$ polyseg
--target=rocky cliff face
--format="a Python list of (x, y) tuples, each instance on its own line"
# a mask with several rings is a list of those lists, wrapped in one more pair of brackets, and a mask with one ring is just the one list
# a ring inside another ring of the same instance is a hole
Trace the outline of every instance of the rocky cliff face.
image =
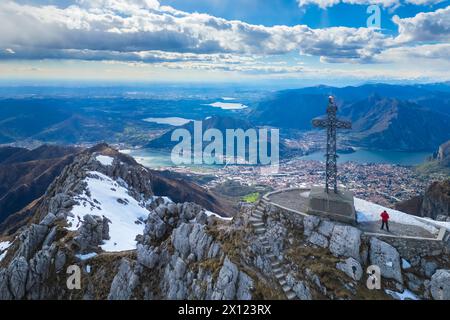
[(450, 167), (450, 141), (448, 141), (440, 146), (437, 153), (436, 158), (436, 159), (441, 165), (446, 167)]
[(409, 200), (396, 204), (396, 209), (411, 214), (424, 217), (428, 217), (440, 221), (450, 221), (450, 180), (443, 181), (435, 181), (429, 186), (424, 195), (415, 197)]
[(445, 221), (450, 220), (450, 179), (442, 182), (434, 182), (427, 190), (423, 198), (423, 201), (421, 207), (421, 216), (428, 217), (439, 220)]

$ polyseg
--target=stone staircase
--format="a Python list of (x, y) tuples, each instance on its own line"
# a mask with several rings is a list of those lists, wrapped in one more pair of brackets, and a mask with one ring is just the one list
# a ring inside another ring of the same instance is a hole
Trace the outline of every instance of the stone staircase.
[(266, 231), (266, 227), (263, 218), (266, 205), (263, 200), (260, 200), (256, 207), (252, 212), (249, 220), (253, 228), (255, 233), (257, 234), (263, 245), (265, 250), (266, 256), (271, 262), (272, 271), (275, 277), (278, 281), (280, 285), (288, 300), (292, 300), (296, 298), (296, 294), (292, 290), (292, 288), (287, 285), (286, 279), (286, 275), (282, 261), (279, 261), (275, 255), (273, 254), (272, 249), (265, 235)]

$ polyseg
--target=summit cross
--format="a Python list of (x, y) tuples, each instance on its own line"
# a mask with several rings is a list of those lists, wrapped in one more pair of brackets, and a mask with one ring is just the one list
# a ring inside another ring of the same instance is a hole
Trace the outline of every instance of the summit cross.
[(327, 109), (327, 117), (323, 119), (314, 119), (312, 123), (314, 127), (323, 129), (327, 129), (327, 141), (326, 162), (326, 192), (329, 193), (330, 188), (331, 184), (334, 188), (334, 193), (338, 194), (337, 181), (337, 158), (338, 158), (336, 145), (337, 143), (336, 141), (337, 129), (351, 129), (353, 124), (349, 121), (341, 120), (337, 118), (337, 111), (338, 109), (332, 96), (329, 96), (329, 103)]

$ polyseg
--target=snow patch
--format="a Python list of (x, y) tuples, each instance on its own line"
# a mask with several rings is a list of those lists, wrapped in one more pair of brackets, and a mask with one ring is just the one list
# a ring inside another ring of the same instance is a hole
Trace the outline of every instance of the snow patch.
[(109, 156), (99, 155), (96, 158), (96, 160), (100, 162), (102, 165), (107, 166), (111, 166), (113, 164), (114, 158), (113, 158)]
[(406, 289), (405, 289), (403, 293), (401, 293), (389, 290), (385, 290), (385, 292), (393, 297), (394, 299), (399, 300), (420, 300), (415, 294), (410, 291)]
[(8, 241), (3, 241), (5, 242), (0, 242), (0, 262), (5, 258), (7, 253), (7, 249), (11, 246), (12, 243)]
[(98, 254), (94, 252), (93, 253), (83, 254), (79, 254), (75, 255), (79, 260), (84, 261), (91, 259), (97, 256)]
[(91, 171), (85, 181), (90, 194), (89, 196), (85, 193), (74, 198), (79, 204), (74, 206), (71, 211), (72, 215), (67, 218), (70, 225), (69, 230), (78, 230), (85, 215), (104, 216), (110, 220), (109, 230), (110, 240), (106, 240), (102, 246), (102, 249), (109, 252), (117, 252), (136, 249), (136, 243), (135, 239), (138, 234), (142, 234), (144, 229), (144, 224), (135, 222), (147, 218), (149, 214), (148, 210), (134, 198), (128, 194), (128, 187), (125, 181), (115, 181), (109, 177), (99, 172)]
[(206, 210), (205, 209), (205, 213), (208, 217), (212, 217), (210, 216), (226, 221), (231, 221), (234, 219), (232, 218), (223, 217), (216, 213)]
[(411, 265), (407, 260), (403, 259), (402, 260), (402, 269), (410, 269), (411, 267)]

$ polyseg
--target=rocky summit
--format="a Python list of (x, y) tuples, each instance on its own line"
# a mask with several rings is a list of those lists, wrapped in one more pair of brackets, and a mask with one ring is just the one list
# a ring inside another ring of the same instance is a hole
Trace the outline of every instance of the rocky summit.
[[(118, 152), (107, 145), (99, 145), (79, 153), (75, 158), (50, 185), (45, 194), (32, 206), (32, 218), (12, 235), (0, 236), (0, 299), (46, 299), (173, 300), (190, 299), (223, 300), (280, 299), (305, 300), (324, 299), (450, 299), (450, 246), (448, 235), (440, 241), (424, 241), (413, 239), (381, 238), (365, 233), (356, 227), (313, 216), (294, 215), (264, 201), (242, 207), (233, 218), (214, 213), (193, 202), (175, 202), (169, 197), (154, 193), (155, 173), (138, 164), (131, 158)], [(379, 289), (368, 287), (372, 274), (367, 272), (374, 265), (379, 267), (381, 274)]]

